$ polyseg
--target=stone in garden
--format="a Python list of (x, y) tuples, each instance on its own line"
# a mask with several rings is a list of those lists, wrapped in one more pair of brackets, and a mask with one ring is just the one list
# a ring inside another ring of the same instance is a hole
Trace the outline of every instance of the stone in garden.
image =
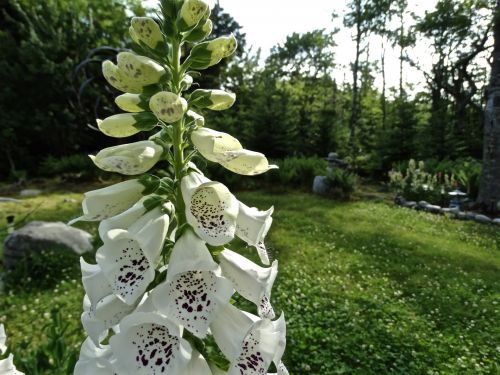
[(418, 204), (418, 206), (423, 209), (427, 206), (430, 205), (428, 202), (421, 200), (423, 201), (419, 201)]
[(0, 203), (17, 203), (21, 201), (16, 199), (4, 197), (0, 197)]
[(434, 213), (441, 213), (441, 207), (437, 205), (433, 205), (429, 204), (425, 206), (424, 205), (424, 209), (429, 212)]
[(37, 189), (25, 189), (21, 191), (20, 194), (21, 197), (34, 197), (39, 195), (43, 192), (41, 190)]
[(395, 203), (398, 205), (404, 206), (406, 202), (406, 199), (403, 197), (399, 195), (395, 197)]
[(406, 201), (403, 205), (403, 207), (412, 209), (416, 207), (417, 206), (417, 202), (413, 201)]
[(461, 211), (460, 211), (456, 213), (455, 214), (455, 218), (461, 220), (465, 220), (467, 217), (466, 213)]
[(4, 244), (4, 265), (6, 269), (12, 269), (26, 256), (40, 253), (44, 251), (60, 251), (71, 252), (78, 256), (93, 250), (92, 239), (91, 234), (82, 230), (71, 227), (61, 222), (44, 222), (34, 221), (15, 231), (6, 238)]
[(500, 218), (497, 218), (492, 221), (493, 224), (500, 225)]
[(329, 189), (327, 177), (325, 176), (317, 176), (314, 178), (313, 185), (313, 193), (320, 195), (324, 195), (328, 194)]
[(478, 214), (477, 216), (476, 214), (474, 219), (476, 222), (483, 223), (490, 223), (493, 221), (487, 216)]
[(475, 220), (476, 214), (472, 212), (468, 212), (464, 215), (466, 215), (466, 219), (469, 220)]

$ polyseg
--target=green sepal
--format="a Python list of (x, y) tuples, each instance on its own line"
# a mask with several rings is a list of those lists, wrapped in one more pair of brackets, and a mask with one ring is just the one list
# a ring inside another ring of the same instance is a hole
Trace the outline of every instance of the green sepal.
[(178, 228), (175, 235), (175, 242), (177, 242), (180, 237), (190, 228), (191, 228), (189, 224), (188, 223), (184, 223), (179, 227)]
[(194, 29), (184, 36), (184, 40), (188, 42), (193, 43), (199, 42), (203, 40), (211, 34), (212, 30), (212, 28), (209, 29), (208, 32), (205, 30), (203, 30), (208, 22), (209, 22), (208, 17), (203, 19), (202, 19)]
[(144, 86), (142, 92), (142, 94), (148, 97), (150, 97), (161, 91), (162, 91), (162, 87), (158, 84), (151, 84), (153, 85)]
[(190, 104), (200, 108), (206, 108), (213, 104), (212, 100), (210, 99), (211, 97), (211, 90), (197, 89), (191, 93), (189, 101)]
[(155, 115), (151, 112), (143, 112), (135, 114), (133, 116), (136, 121), (136, 122), (133, 126), (138, 129), (142, 131), (148, 131), (153, 129), (158, 123), (158, 121)]
[(143, 203), (143, 205), (147, 211), (150, 211), (161, 205), (165, 202), (165, 198), (161, 196), (156, 195), (152, 195), (150, 198), (146, 199)]
[(153, 193), (159, 188), (161, 183), (161, 179), (158, 177), (153, 175), (147, 174), (145, 174), (138, 179), (138, 182), (142, 184), (145, 188), (142, 193), (144, 196), (149, 195)]
[(170, 195), (174, 192), (174, 188), (173, 187), (174, 183), (172, 179), (168, 177), (166, 177), (161, 179), (158, 187), (156, 191), (157, 196), (158, 195)]
[(212, 55), (212, 51), (207, 48), (209, 42), (204, 42), (194, 46), (184, 64), (188, 65), (190, 68), (199, 70), (207, 68), (211, 66)]

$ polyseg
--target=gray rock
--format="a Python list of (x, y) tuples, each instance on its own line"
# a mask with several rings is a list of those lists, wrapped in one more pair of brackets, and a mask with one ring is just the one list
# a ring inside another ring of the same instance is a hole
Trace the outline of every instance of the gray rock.
[(487, 216), (478, 214), (477, 216), (476, 214), (474, 219), (476, 222), (483, 223), (490, 223), (493, 221)]
[(403, 208), (404, 207), (412, 209), (416, 207), (417, 206), (417, 202), (413, 201), (407, 201), (403, 204)]
[(61, 222), (42, 222), (34, 221), (15, 231), (6, 238), (4, 244), (4, 266), (8, 269), (13, 269), (19, 261), (31, 254), (36, 254), (48, 250), (73, 252), (77, 256), (93, 250), (92, 241), (92, 237), (89, 233), (79, 229), (73, 228)]
[(465, 212), (459, 211), (455, 213), (454, 214), (454, 218), (460, 220), (466, 220), (467, 218), (467, 216)]
[(11, 198), (1, 197), (0, 198), (0, 203), (19, 203), (20, 201), (21, 200)]
[(476, 214), (472, 212), (466, 212), (465, 214), (465, 218), (468, 220), (475, 220)]
[(405, 206), (406, 202), (407, 202), (405, 198), (399, 195), (397, 196), (396, 196), (395, 200), (394, 200), (397, 205)]
[(429, 204), (425, 206), (424, 205), (424, 210), (433, 213), (441, 213), (441, 207), (437, 205), (433, 205)]
[(500, 218), (497, 218), (492, 221), (493, 224), (500, 225)]
[(317, 176), (314, 178), (313, 185), (313, 193), (321, 195), (325, 195), (328, 194), (329, 188), (327, 178), (326, 176)]
[(25, 189), (21, 191), (20, 194), (21, 197), (34, 197), (39, 195), (42, 194), (42, 191), (38, 189)]
[(426, 201), (420, 201), (419, 200), (418, 205), (420, 208), (424, 208), (429, 205), (431, 205)]

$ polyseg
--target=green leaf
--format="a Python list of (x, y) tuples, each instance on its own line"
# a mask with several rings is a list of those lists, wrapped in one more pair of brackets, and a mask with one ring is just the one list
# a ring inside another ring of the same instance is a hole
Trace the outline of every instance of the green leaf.
[(149, 198), (145, 200), (143, 204), (147, 211), (151, 211), (165, 202), (165, 198), (161, 196), (155, 195), (154, 195)]

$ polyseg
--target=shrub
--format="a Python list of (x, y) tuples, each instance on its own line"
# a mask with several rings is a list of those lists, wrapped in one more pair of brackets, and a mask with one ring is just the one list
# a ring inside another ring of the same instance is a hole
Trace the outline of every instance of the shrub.
[(347, 170), (339, 169), (335, 169), (327, 174), (327, 181), (332, 195), (341, 197), (348, 200), (355, 191), (358, 184), (359, 180), (358, 176), (354, 173)]
[(391, 188), (398, 194), (402, 195), (404, 198), (417, 201), (424, 200), (434, 204), (445, 204), (448, 199), (447, 193), (456, 188), (458, 184), (453, 174), (448, 174), (439, 172), (435, 174), (431, 174), (425, 170), (426, 167), (423, 161), (416, 163), (413, 159), (408, 162), (407, 170), (403, 172), (395, 168), (389, 172), (390, 184)]
[(97, 170), (89, 157), (83, 154), (75, 154), (73, 155), (57, 158), (50, 156), (42, 161), (38, 172), (41, 176), (48, 177), (56, 177), (61, 176), (65, 178), (82, 179), (87, 180), (97, 177)]

